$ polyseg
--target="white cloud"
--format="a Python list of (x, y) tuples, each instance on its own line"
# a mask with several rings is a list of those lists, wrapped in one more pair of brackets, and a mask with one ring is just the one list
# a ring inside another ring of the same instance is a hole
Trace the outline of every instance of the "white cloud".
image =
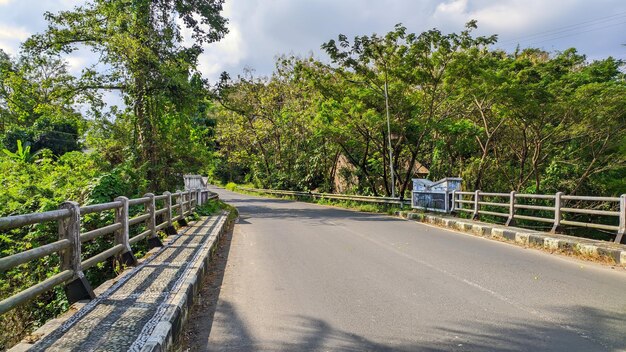
[[(269, 75), (274, 67), (274, 58), (281, 54), (307, 55), (311, 53), (323, 59), (327, 57), (320, 49), (320, 45), (341, 33), (351, 37), (356, 35), (383, 34), (393, 29), (394, 24), (403, 23), (411, 32), (418, 33), (436, 26), (444, 32), (460, 31), (469, 19), (478, 19), (478, 34), (499, 34), (500, 43), (514, 43), (501, 46), (511, 51), (516, 45), (514, 39), (526, 36), (526, 41), (519, 41), (522, 46), (534, 45), (537, 40), (528, 40), (529, 35), (584, 22), (604, 16), (623, 14), (615, 22), (626, 20), (626, 0), (472, 0), (305, 0), (226, 0), (223, 15), (229, 19), (229, 34), (220, 42), (207, 45), (200, 59), (199, 68), (208, 79), (216, 80), (220, 72), (227, 71), (233, 76), (241, 73), (244, 67), (253, 67), (259, 75)], [(20, 42), (30, 34), (45, 31), (46, 24), (42, 15), (45, 10), (55, 12), (83, 4), (86, 0), (0, 0), (0, 5), (10, 4), (10, 11), (0, 11), (0, 47), (13, 54), (17, 53)], [(542, 41), (539, 45), (549, 50), (561, 50), (574, 46), (584, 53), (597, 58), (613, 55), (620, 58), (626, 58), (626, 48), (622, 45), (625, 41), (623, 34), (626, 29), (626, 23), (602, 30), (583, 32), (579, 35), (563, 38), (555, 36), (540, 37)], [(97, 54), (86, 52), (70, 63), (73, 73), (85, 62), (89, 65)], [(190, 33), (184, 32), (185, 38), (190, 39)], [(34, 9), (41, 9), (38, 14)]]
[(548, 2), (541, 0), (505, 0), (485, 2), (470, 2), (467, 0), (454, 0), (439, 4), (436, 9), (433, 18), (443, 22), (465, 22), (472, 19), (477, 20), (480, 26), (499, 33), (531, 30), (534, 25), (551, 21), (558, 23), (560, 16), (564, 15), (571, 6), (566, 6), (573, 1), (566, 0)]
[(87, 63), (87, 59), (85, 57), (76, 55), (73, 55), (66, 58), (68, 69), (71, 74), (77, 76), (81, 73), (82, 69), (86, 67)]
[(228, 67), (237, 67), (242, 60), (247, 56), (247, 49), (244, 47), (240, 29), (234, 24), (229, 27), (229, 32), (224, 39), (219, 42), (204, 46), (205, 52), (199, 58), (199, 69), (205, 77), (215, 80), (219, 77), (220, 73)]
[(21, 42), (28, 38), (30, 34), (26, 29), (22, 27), (6, 25), (0, 24), (0, 48), (6, 52), (12, 55), (17, 55)]
[(435, 17), (441, 14), (445, 15), (448, 14), (453, 15), (457, 15), (462, 14), (466, 12), (468, 0), (454, 0), (450, 2), (441, 3), (437, 7), (435, 13)]

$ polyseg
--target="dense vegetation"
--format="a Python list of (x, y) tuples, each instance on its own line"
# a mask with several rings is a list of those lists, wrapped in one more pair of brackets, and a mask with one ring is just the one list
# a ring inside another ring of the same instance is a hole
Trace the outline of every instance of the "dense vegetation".
[[(93, 0), (70, 11), (44, 14), (49, 24), (45, 32), (30, 37), (23, 45), (19, 55), (13, 58), (0, 50), (0, 150), (0, 178), (3, 188), (0, 198), (0, 216), (56, 209), (62, 201), (69, 199), (85, 204), (107, 202), (120, 195), (135, 197), (150, 191), (155, 193), (182, 188), (182, 174), (200, 173), (211, 157), (213, 148), (214, 105), (208, 97), (207, 83), (196, 69), (203, 45), (219, 40), (226, 32), (226, 19), (221, 16), (222, 1), (170, 0)], [(60, 288), (0, 317), (0, 323), (8, 328), (0, 331), (0, 350), (9, 347), (46, 320), (67, 309), (67, 302)], [(58, 273), (58, 256), (52, 255), (1, 274), (0, 300)], [(0, 233), (0, 256), (5, 256), (57, 240), (56, 224), (48, 223)], [(83, 69), (80, 77), (73, 76), (68, 72), (67, 55), (77, 50), (91, 50), (100, 61)], [(108, 262), (88, 270), (87, 277), (94, 287), (115, 274), (115, 268)], [(84, 231), (113, 222), (112, 211), (84, 218)], [(105, 238), (85, 244), (85, 257), (111, 247), (112, 238)], [(125, 107), (105, 110), (104, 92), (117, 92), (123, 99)], [(139, 256), (146, 248), (141, 243), (134, 249)], [(183, 38), (183, 29), (191, 33), (191, 38)]]
[[(70, 11), (45, 14), (49, 29), (28, 39), (16, 58), (0, 51), (0, 156), (0, 216), (56, 209), (61, 202), (70, 198), (83, 204), (106, 202), (119, 195), (132, 196), (180, 188), (183, 173), (209, 174), (215, 181), (249, 183), (268, 188), (391, 195), (390, 143), (396, 190), (405, 197), (413, 176), (429, 172), (428, 177), (462, 176), (465, 188), (491, 191), (556, 192), (614, 195), (626, 192), (626, 87), (622, 61), (611, 58), (590, 62), (573, 49), (554, 54), (531, 48), (509, 53), (491, 48), (497, 37), (473, 37), (474, 21), (461, 33), (444, 34), (436, 29), (415, 35), (400, 25), (385, 35), (360, 36), (351, 41), (343, 35), (322, 45), (328, 59), (280, 57), (271, 77), (256, 77), (251, 70), (233, 80), (226, 74), (212, 87), (196, 69), (203, 45), (220, 40), (227, 33), (226, 20), (220, 15), (223, 0), (92, 0)], [(13, 328), (0, 331), (0, 349), (6, 348), (49, 318), (68, 308), (61, 288), (1, 317), (0, 323)], [(1, 274), (0, 300), (55, 274), (59, 258), (50, 256)], [(56, 240), (55, 224), (49, 223), (0, 233), (0, 256), (6, 256)], [(80, 49), (93, 51), (100, 60), (75, 77), (68, 72), (67, 55)], [(111, 264), (102, 264), (86, 273), (93, 286), (115, 274)], [(84, 231), (112, 222), (112, 213), (86, 218)], [(123, 99), (125, 107), (106, 109), (103, 93), (116, 91)], [(110, 238), (87, 245), (86, 255), (110, 247)]]
[(343, 35), (322, 45), (330, 60), (330, 64), (311, 58), (284, 57), (279, 59), (272, 77), (258, 78), (248, 72), (234, 80), (225, 75), (217, 90), (221, 106), (217, 134), (220, 156), (213, 171), (213, 176), (224, 181), (249, 182), (262, 187), (282, 189), (336, 191), (337, 185), (348, 185), (347, 192), (377, 195), (391, 195), (385, 92), (387, 88), (395, 186), (404, 197), (420, 167), (428, 168), (431, 180), (449, 176), (462, 176), (465, 189), (501, 192), (515, 190), (519, 192), (617, 195), (626, 192), (626, 84), (622, 61), (611, 58), (589, 62), (574, 49), (553, 54), (531, 48), (508, 53), (490, 48), (497, 37), (474, 37), (471, 32), (477, 25), (471, 21), (462, 33), (444, 34), (434, 29), (417, 35), (400, 25), (384, 36), (358, 36), (351, 42)]

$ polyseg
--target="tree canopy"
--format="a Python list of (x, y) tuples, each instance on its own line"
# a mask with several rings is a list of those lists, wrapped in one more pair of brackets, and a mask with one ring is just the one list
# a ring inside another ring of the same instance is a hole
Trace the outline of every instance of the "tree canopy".
[[(347, 185), (350, 192), (377, 195), (391, 195), (391, 179), (387, 149), (390, 137), (396, 186), (402, 196), (408, 196), (411, 178), (427, 174), (432, 179), (448, 176), (462, 176), (465, 189), (502, 192), (514, 190), (535, 193), (562, 191), (573, 194), (596, 194), (617, 195), (623, 193), (626, 161), (626, 106), (624, 62), (610, 57), (590, 62), (573, 48), (552, 54), (532, 47), (511, 53), (491, 49), (497, 37), (473, 36), (476, 21), (470, 21), (463, 32), (447, 34), (435, 29), (418, 34), (410, 33), (401, 24), (385, 35), (356, 36), (351, 42), (344, 34), (321, 45), (331, 63), (311, 58), (281, 57), (271, 78), (258, 78), (248, 74), (233, 80), (225, 80), (217, 87), (220, 103), (217, 134), (222, 159), (216, 164), (215, 175), (225, 181), (253, 182), (258, 186), (304, 190), (336, 191), (339, 185)], [(391, 137), (387, 135), (385, 107), (385, 85), (388, 89)]]

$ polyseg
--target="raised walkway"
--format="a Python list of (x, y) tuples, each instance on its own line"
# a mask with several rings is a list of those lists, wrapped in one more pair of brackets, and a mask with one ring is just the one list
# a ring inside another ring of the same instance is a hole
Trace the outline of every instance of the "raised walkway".
[(191, 305), (216, 243), (225, 226), (227, 212), (216, 216), (205, 217), (191, 223), (178, 234), (168, 237), (164, 245), (142, 261), (138, 266), (131, 269), (100, 287), (96, 291), (104, 291), (69, 317), (56, 319), (45, 325), (33, 335), (42, 337), (32, 343), (23, 342), (14, 347), (11, 351), (152, 351), (169, 349), (177, 340)]

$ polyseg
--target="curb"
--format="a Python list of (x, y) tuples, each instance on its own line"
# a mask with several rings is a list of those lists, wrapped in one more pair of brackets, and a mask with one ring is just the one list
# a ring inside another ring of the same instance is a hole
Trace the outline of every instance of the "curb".
[(180, 289), (176, 294), (169, 298), (162, 315), (151, 334), (144, 343), (140, 351), (143, 352), (157, 352), (172, 351), (179, 341), (185, 325), (188, 319), (190, 310), (195, 302), (203, 278), (208, 272), (209, 264), (217, 248), (217, 244), (222, 236), (231, 226), (231, 221), (227, 221), (229, 212), (223, 212), (224, 219), (220, 225), (216, 235), (211, 237), (208, 241), (204, 243), (201, 253), (195, 261), (191, 264), (185, 276), (186, 276)]
[(553, 251), (557, 251), (586, 259), (599, 259), (626, 267), (626, 245), (615, 244), (602, 241), (557, 234), (552, 234), (530, 230), (493, 224), (488, 224), (465, 219), (446, 217), (423, 213), (400, 211), (395, 214), (408, 220), (426, 223), (475, 235), (481, 237), (514, 243), (521, 246), (537, 247)]

